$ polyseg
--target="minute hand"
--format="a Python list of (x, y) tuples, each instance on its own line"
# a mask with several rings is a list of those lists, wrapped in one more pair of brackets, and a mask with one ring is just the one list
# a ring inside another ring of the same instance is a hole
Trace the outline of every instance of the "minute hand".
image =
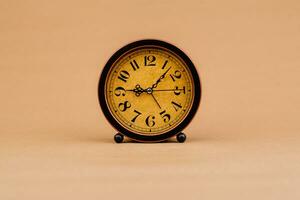
[(163, 79), (165, 78), (165, 76), (171, 68), (171, 67), (167, 69), (160, 77), (156, 82), (156, 83), (152, 85), (152, 89), (157, 87), (158, 83)]

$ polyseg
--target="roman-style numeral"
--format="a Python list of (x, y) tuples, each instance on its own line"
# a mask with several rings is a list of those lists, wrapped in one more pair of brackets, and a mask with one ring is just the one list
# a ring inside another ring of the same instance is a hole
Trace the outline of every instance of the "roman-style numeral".
[(168, 60), (166, 60), (163, 65), (162, 68), (163, 70), (165, 68), (168, 62)]
[(118, 77), (118, 78), (124, 82), (127, 82), (127, 80), (130, 76), (130, 75), (126, 70), (122, 70), (121, 72), (120, 70), (120, 73)]
[(137, 60), (134, 60), (130, 62), (131, 65), (134, 71), (135, 71), (140, 68), (139, 67), (139, 66), (136, 61)]
[(177, 103), (173, 101), (171, 102), (175, 110), (178, 111), (181, 107), (182, 109), (182, 105)]

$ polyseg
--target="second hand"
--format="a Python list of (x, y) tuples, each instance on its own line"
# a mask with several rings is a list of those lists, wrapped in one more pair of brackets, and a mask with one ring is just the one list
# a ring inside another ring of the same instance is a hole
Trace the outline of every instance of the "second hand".
[(155, 91), (173, 91), (184, 90), (186, 89), (161, 89), (157, 90), (152, 90)]

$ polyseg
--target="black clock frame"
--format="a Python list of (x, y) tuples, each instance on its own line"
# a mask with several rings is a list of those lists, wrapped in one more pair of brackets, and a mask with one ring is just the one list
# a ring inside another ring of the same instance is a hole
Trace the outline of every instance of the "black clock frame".
[[(156, 142), (163, 141), (178, 134), (190, 123), (192, 119), (195, 115), (199, 106), (201, 97), (201, 86), (199, 77), (196, 69), (193, 63), (185, 53), (175, 46), (166, 42), (159, 40), (149, 39), (132, 42), (123, 47), (113, 54), (111, 58), (107, 62), (101, 74), (98, 87), (98, 96), (101, 108), (106, 118), (111, 124), (114, 128), (122, 134), (136, 141), (143, 142)], [(141, 135), (130, 131), (125, 128), (117, 122), (110, 112), (107, 104), (105, 98), (105, 86), (106, 78), (112, 65), (118, 59), (125, 53), (135, 48), (140, 47), (146, 47), (144, 46), (159, 47), (167, 49), (172, 52), (178, 56), (186, 63), (188, 67), (191, 72), (194, 84), (194, 98), (192, 106), (189, 112), (184, 120), (180, 124), (170, 131), (159, 135), (155, 135), (151, 136)]]

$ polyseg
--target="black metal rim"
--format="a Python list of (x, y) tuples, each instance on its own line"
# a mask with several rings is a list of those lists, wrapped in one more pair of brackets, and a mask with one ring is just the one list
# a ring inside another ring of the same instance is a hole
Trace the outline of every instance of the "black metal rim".
[[(189, 124), (196, 113), (200, 103), (201, 95), (201, 86), (199, 77), (196, 69), (193, 63), (185, 53), (175, 46), (166, 42), (159, 40), (148, 39), (146, 40), (140, 40), (129, 44), (123, 47), (113, 54), (106, 64), (101, 74), (98, 87), (98, 96), (101, 108), (106, 118), (117, 131), (126, 136), (134, 140), (144, 142), (153, 142), (162, 141), (174, 136), (181, 132), (185, 127)], [(111, 114), (105, 99), (105, 86), (106, 78), (111, 67), (116, 60), (125, 53), (129, 51), (134, 48), (141, 47), (143, 46), (156, 46), (168, 49), (169, 50), (180, 57), (187, 65), (191, 72), (195, 87), (194, 95), (194, 100), (191, 108), (185, 119), (177, 126), (169, 132), (158, 135), (149, 136), (137, 134), (124, 128), (124, 127), (117, 122)]]

